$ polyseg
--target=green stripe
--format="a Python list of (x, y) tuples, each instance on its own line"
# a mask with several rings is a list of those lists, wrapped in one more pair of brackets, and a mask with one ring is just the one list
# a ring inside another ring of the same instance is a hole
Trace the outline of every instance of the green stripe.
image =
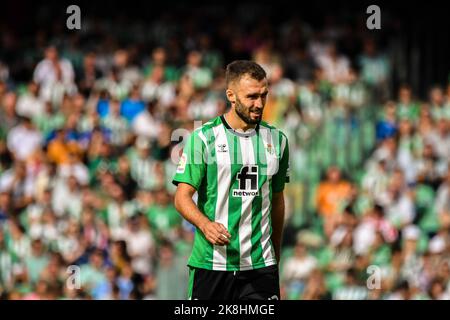
[[(202, 212), (204, 212), (211, 221), (215, 221), (215, 215), (217, 200), (217, 186), (218, 182), (217, 171), (217, 165), (215, 149), (215, 136), (212, 127), (208, 127), (204, 128), (201, 128), (207, 142), (209, 152), (208, 156), (215, 160), (213, 162), (208, 159), (206, 172), (207, 178), (207, 189), (201, 189), (198, 194), (202, 199)], [(203, 261), (207, 262), (210, 269), (213, 269), (213, 253), (214, 249), (212, 244), (207, 240), (203, 234), (202, 235), (204, 244), (202, 252), (201, 251)], [(207, 205), (203, 208), (203, 204)]]
[(231, 238), (230, 243), (227, 247), (227, 270), (232, 270), (240, 266), (240, 249), (239, 226), (242, 208), (242, 199), (239, 197), (233, 197), (232, 191), (239, 188), (238, 181), (236, 178), (242, 166), (242, 159), (239, 139), (237, 136), (230, 133), (225, 129), (226, 134), (229, 147), (229, 155), (233, 154), (235, 156), (231, 160), (230, 176), (231, 180), (229, 193), (228, 214), (228, 225), (227, 227), (231, 234)]
[[(217, 201), (217, 186), (218, 182), (216, 154), (215, 147), (215, 137), (213, 128), (212, 126), (208, 128), (205, 128), (203, 132), (207, 142), (209, 151), (208, 154), (214, 161), (207, 160), (207, 171), (208, 189), (201, 193), (208, 198), (204, 200), (207, 201), (208, 206), (206, 207), (204, 212), (207, 212), (209, 217), (211, 221), (215, 221), (215, 216)], [(207, 246), (205, 251), (206, 259), (207, 260), (211, 270), (213, 269), (213, 254), (214, 248), (212, 244), (205, 239)]]
[[(208, 161), (206, 172), (206, 177), (207, 183), (201, 183), (201, 184), (198, 190), (198, 198), (197, 205), (200, 211), (206, 215), (211, 221), (214, 221), (215, 210), (217, 199), (217, 166), (216, 161)], [(213, 269), (213, 246), (199, 229), (196, 229), (194, 245), (192, 253), (189, 260), (189, 265), (198, 266), (211, 270)], [(215, 150), (214, 145), (215, 137), (211, 127), (202, 127), (200, 130), (204, 135), (210, 151), (211, 151), (210, 156), (215, 158)]]
[(262, 228), (261, 224), (262, 218), (262, 195), (261, 188), (267, 179), (267, 163), (265, 154), (265, 150), (262, 139), (259, 134), (252, 137), (252, 140), (254, 152), (254, 156), (256, 163), (259, 167), (258, 180), (258, 185), (259, 195), (254, 198), (252, 205), (252, 218), (251, 222), (252, 228), (251, 242), (252, 246), (251, 251), (251, 260), (253, 265), (261, 263), (265, 265), (264, 263), (262, 246), (261, 242), (262, 232)]
[[(275, 146), (275, 151), (281, 161), (282, 156), (281, 151), (281, 145), (283, 137), (283, 136), (279, 130), (273, 129), (271, 130), (272, 140), (272, 141)], [(269, 215), (270, 237), (270, 242), (271, 250), (273, 257), (276, 257), (274, 247), (271, 236), (273, 231), (272, 226), (272, 218), (271, 214), (272, 210), (272, 183), (270, 183), (269, 186), (269, 200), (270, 198), (269, 205)], [(279, 160), (279, 164), (280, 166), (280, 162)]]
[(260, 126), (267, 128), (271, 130), (278, 130), (273, 126), (264, 121), (261, 121), (260, 124)]
[(190, 267), (189, 270), (189, 275), (188, 292), (188, 299), (191, 300), (192, 298), (193, 287), (194, 281), (195, 272), (195, 268)]

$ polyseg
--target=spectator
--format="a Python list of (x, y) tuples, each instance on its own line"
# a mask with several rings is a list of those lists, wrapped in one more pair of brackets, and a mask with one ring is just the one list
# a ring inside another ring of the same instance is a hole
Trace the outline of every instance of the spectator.
[(117, 99), (112, 99), (109, 103), (109, 112), (101, 121), (103, 127), (109, 130), (110, 136), (110, 141), (112, 146), (116, 148), (120, 148), (126, 145), (130, 139), (129, 124), (126, 118), (120, 115), (120, 103)]
[(9, 149), (16, 159), (20, 160), (25, 161), (29, 159), (40, 147), (42, 143), (42, 135), (36, 129), (29, 118), (23, 117), (21, 123), (13, 128), (11, 130), (8, 135), (7, 141)]
[(383, 98), (387, 97), (389, 86), (388, 88), (389, 83), (391, 70), (391, 66), (387, 57), (383, 54), (378, 52), (376, 43), (373, 38), (367, 38), (364, 42), (363, 54), (359, 58), (359, 63), (361, 67), (361, 77), (364, 82), (370, 86), (375, 88), (377, 93)]
[(170, 242), (163, 241), (160, 247), (158, 263), (156, 270), (156, 279), (157, 283), (166, 283), (166, 286), (157, 286), (156, 295), (157, 299), (167, 300), (168, 299), (181, 300), (186, 299), (187, 290), (182, 290), (186, 283), (187, 273), (186, 271), (179, 262), (175, 255), (174, 248)]
[(331, 232), (340, 213), (340, 209), (349, 196), (350, 194), (350, 184), (346, 180), (342, 179), (340, 170), (336, 167), (330, 167), (327, 171), (326, 180), (320, 183), (317, 190), (316, 202), (318, 213), (324, 218), (324, 231), (328, 238), (331, 236)]
[(87, 97), (91, 92), (94, 88), (96, 81), (102, 77), (102, 71), (97, 67), (96, 62), (96, 56), (94, 52), (89, 52), (91, 53), (86, 54), (83, 60), (83, 66), (77, 76), (77, 80), (79, 89), (82, 94)]
[(339, 54), (335, 44), (331, 44), (328, 48), (325, 54), (319, 57), (317, 61), (318, 64), (324, 73), (324, 78), (328, 81), (334, 84), (347, 81), (349, 75), (350, 67), (349, 60), (344, 56)]
[(39, 97), (39, 85), (34, 82), (30, 82), (27, 89), (27, 93), (19, 97), (17, 103), (16, 111), (18, 115), (25, 117), (32, 118), (37, 117), (43, 114), (45, 108), (45, 104)]
[(156, 111), (158, 100), (152, 100), (147, 102), (147, 106), (145, 110), (137, 116), (133, 121), (132, 125), (133, 131), (136, 135), (149, 139), (154, 140), (158, 137), (160, 129), (160, 122), (156, 116)]
[(304, 300), (331, 300), (331, 294), (327, 291), (323, 275), (323, 273), (318, 270), (314, 270), (309, 277), (301, 299)]
[(121, 115), (131, 123), (135, 117), (145, 110), (145, 103), (141, 100), (140, 95), (139, 88), (135, 85), (131, 90), (129, 97), (122, 102), (121, 109)]
[(54, 46), (48, 46), (45, 51), (45, 56), (43, 60), (38, 63), (34, 71), (33, 80), (40, 85), (40, 97), (45, 101), (51, 101), (54, 105), (62, 99), (62, 95), (67, 92), (67, 93), (72, 94), (77, 91), (74, 81), (75, 76), (72, 64), (69, 60), (59, 57), (58, 49)]
[[(301, 295), (304, 290), (307, 280), (311, 273), (315, 269), (317, 265), (317, 261), (314, 257), (309, 254), (305, 245), (298, 241), (295, 247), (293, 256), (289, 257), (285, 262), (284, 268), (281, 277), (283, 282), (285, 282), (287, 286), (287, 290), (294, 295)], [(292, 293), (293, 290), (296, 293)]]
[(36, 239), (32, 241), (31, 248), (31, 255), (25, 259), (25, 264), (27, 269), (29, 281), (32, 283), (36, 283), (40, 277), (41, 273), (47, 265), (49, 260), (46, 253), (45, 253), (42, 241), (40, 239)]
[(152, 263), (155, 247), (153, 236), (148, 227), (145, 217), (143, 219), (138, 216), (135, 216), (128, 219), (127, 224), (127, 229), (124, 234), (123, 239), (126, 240), (128, 252), (132, 260), (132, 267), (134, 271), (144, 275), (147, 275), (152, 272)]
[(155, 230), (156, 235), (159, 239), (163, 238), (176, 239), (176, 235), (175, 232), (177, 227), (181, 226), (181, 218), (175, 208), (172, 200), (169, 194), (165, 189), (161, 188), (161, 189), (155, 191), (154, 204), (150, 206), (147, 213), (147, 217), (150, 225), (153, 230)]
[(81, 285), (92, 294), (98, 285), (105, 281), (106, 277), (104, 271), (105, 266), (104, 265), (104, 261), (103, 252), (100, 250), (94, 250), (89, 257), (89, 263), (81, 267), (81, 276), (80, 274), (81, 281)]
[(345, 285), (341, 288), (337, 289), (337, 291), (333, 293), (333, 300), (367, 300), (368, 296), (367, 288), (359, 284), (357, 280), (356, 272), (354, 269), (350, 269), (346, 272)]

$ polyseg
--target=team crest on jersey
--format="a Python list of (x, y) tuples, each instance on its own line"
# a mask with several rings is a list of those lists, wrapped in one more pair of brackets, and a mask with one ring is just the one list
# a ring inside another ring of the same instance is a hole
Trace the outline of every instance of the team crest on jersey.
[(177, 169), (177, 173), (184, 173), (187, 161), (187, 156), (184, 152), (180, 158), (180, 160)]
[(271, 155), (275, 154), (273, 153), (275, 152), (273, 147), (272, 144), (268, 143), (266, 147), (267, 152)]
[(234, 189), (232, 193), (232, 197), (242, 197), (257, 196), (259, 195), (258, 186), (258, 166), (254, 165), (244, 165), (241, 169), (237, 175), (237, 179), (239, 182), (239, 189)]

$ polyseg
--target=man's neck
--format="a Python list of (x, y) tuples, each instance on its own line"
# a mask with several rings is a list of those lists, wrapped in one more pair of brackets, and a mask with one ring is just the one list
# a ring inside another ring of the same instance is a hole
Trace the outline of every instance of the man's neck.
[(239, 117), (233, 109), (223, 115), (226, 121), (229, 125), (232, 128), (237, 131), (241, 131), (245, 132), (249, 130), (251, 130), (250, 131), (256, 127), (256, 124), (249, 124), (247, 123)]

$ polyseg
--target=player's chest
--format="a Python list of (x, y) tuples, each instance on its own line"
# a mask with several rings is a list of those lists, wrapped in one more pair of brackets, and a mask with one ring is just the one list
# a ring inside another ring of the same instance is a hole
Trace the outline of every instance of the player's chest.
[(265, 175), (272, 176), (278, 171), (280, 155), (277, 149), (270, 140), (268, 141), (259, 136), (246, 138), (238, 137), (219, 137), (212, 144), (209, 156), (219, 173), (227, 173), (233, 176), (238, 174), (245, 175)]

